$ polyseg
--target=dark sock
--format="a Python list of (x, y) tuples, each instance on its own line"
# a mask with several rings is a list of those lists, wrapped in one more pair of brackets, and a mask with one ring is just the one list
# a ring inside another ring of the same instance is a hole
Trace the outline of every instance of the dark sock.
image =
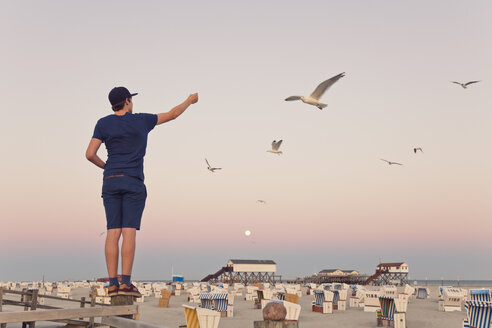
[(109, 277), (109, 285), (112, 286), (119, 286), (118, 278), (116, 277)]
[(122, 279), (121, 283), (126, 285), (129, 286), (131, 285), (131, 275), (122, 275)]

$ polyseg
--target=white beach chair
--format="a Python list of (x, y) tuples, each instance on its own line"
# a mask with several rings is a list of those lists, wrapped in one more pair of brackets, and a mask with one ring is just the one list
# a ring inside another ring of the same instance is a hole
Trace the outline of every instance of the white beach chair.
[(438, 301), (439, 310), (441, 311), (448, 312), (461, 311), (461, 307), (463, 300), (464, 296), (463, 291), (459, 288), (447, 288), (443, 290), (442, 300)]
[(333, 303), (334, 293), (330, 291), (326, 290), (314, 290), (314, 300), (312, 303), (312, 311), (315, 312), (319, 312), (325, 314), (331, 314), (333, 311)]
[(364, 300), (364, 312), (375, 312), (379, 310), (381, 308), (379, 300), (380, 292), (378, 291), (371, 291), (367, 290), (365, 291)]
[(182, 305), (184, 308), (185, 315), (187, 326), (187, 328), (217, 328), (219, 324), (220, 320), (220, 314), (219, 312), (207, 309), (199, 308), (194, 307), (186, 305)]

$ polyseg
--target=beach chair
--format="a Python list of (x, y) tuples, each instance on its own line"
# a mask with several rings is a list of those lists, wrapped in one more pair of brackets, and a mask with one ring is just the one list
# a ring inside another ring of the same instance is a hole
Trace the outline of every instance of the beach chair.
[(262, 300), (264, 299), (264, 295), (263, 290), (257, 290), (257, 297), (254, 301), (254, 309), (261, 309)]
[(187, 328), (217, 328), (219, 324), (220, 318), (220, 313), (216, 311), (211, 310), (202, 308), (198, 308), (186, 305), (183, 304), (184, 310), (187, 326)]
[(164, 289), (160, 289), (161, 297), (158, 302), (158, 307), (161, 308), (167, 308), (169, 307), (169, 303), (172, 293), (171, 291)]
[(463, 291), (459, 288), (447, 288), (443, 290), (442, 300), (438, 300), (439, 309), (440, 311), (449, 312), (457, 311), (461, 311), (461, 306), (464, 296)]
[(380, 310), (381, 306), (379, 300), (380, 292), (378, 291), (372, 291), (366, 290), (364, 293), (364, 312), (375, 312), (378, 310)]
[(330, 313), (330, 315), (333, 311), (333, 301), (334, 293), (330, 291), (326, 290), (313, 290), (315, 299), (312, 303), (312, 311), (315, 312), (319, 312), (325, 314)]
[(439, 297), (442, 301), (443, 293), (444, 289), (451, 288), (453, 288), (453, 286), (440, 286), (439, 289)]
[(299, 296), (297, 294), (285, 293), (285, 301), (292, 303), (298, 304)]
[(472, 301), (491, 302), (491, 293), (489, 289), (473, 289), (469, 291), (469, 300)]
[(212, 309), (219, 312), (223, 317), (227, 316), (228, 298), (228, 294), (226, 293), (218, 293), (216, 294), (211, 294), (211, 298), (213, 302)]
[(396, 286), (384, 286), (383, 289), (383, 295), (387, 297), (393, 297), (393, 298), (397, 297), (397, 290)]
[(393, 326), (396, 328), (406, 328), (406, 314), (408, 303), (407, 301), (403, 299), (390, 297), (386, 296), (379, 296), (380, 308), (381, 309), (375, 312), (380, 312), (382, 316), (377, 315), (382, 319), (383, 326)]
[(492, 307), (492, 303), (485, 301), (466, 301), (464, 306), (467, 311), (467, 318), (463, 322), (463, 328), (491, 328)]
[(429, 292), (427, 288), (423, 287), (416, 287), (416, 299), (427, 299), (429, 295)]
[(233, 293), (229, 293), (228, 296), (227, 317), (233, 317), (234, 311), (234, 304), (235, 294)]
[(201, 308), (208, 309), (213, 309), (213, 305), (212, 294), (208, 293), (200, 293), (199, 297), (201, 304)]

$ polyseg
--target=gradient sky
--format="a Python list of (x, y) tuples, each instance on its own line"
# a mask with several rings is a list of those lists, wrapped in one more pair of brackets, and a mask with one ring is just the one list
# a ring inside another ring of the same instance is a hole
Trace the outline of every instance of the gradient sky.
[[(365, 1), (213, 1), (0, 1), (2, 119), (0, 125), (2, 151), (0, 209), (2, 237), (0, 241), (0, 280), (65, 279), (87, 279), (106, 275), (103, 252), (105, 221), (101, 195), (102, 171), (85, 159), (85, 151), (98, 118), (112, 113), (106, 96), (111, 88), (122, 85), (140, 94), (134, 98), (134, 112), (157, 113), (167, 111), (197, 91), (201, 100), (175, 121), (155, 128), (150, 135), (144, 166), (149, 197), (138, 237), (134, 279), (169, 279), (172, 267), (188, 279), (198, 279), (219, 269), (230, 258), (274, 259), (278, 265), (278, 273), (287, 278), (308, 275), (326, 268), (356, 269), (363, 273), (373, 273), (380, 258), (384, 261), (408, 261), (411, 278), (491, 279), (490, 247), (492, 208), (491, 67), (492, 3), (488, 1)], [(347, 74), (321, 98), (329, 106), (322, 111), (300, 102), (284, 102), (289, 95), (309, 95), (318, 83), (341, 72)], [(273, 139), (284, 139), (281, 157), (266, 152)], [(449, 81), (483, 80), (465, 90)], [(206, 169), (204, 158), (224, 170), (211, 175)], [(380, 158), (401, 162), (404, 166), (387, 166)], [(414, 146), (423, 147), (424, 154), (413, 154)], [(246, 229), (253, 231), (250, 238), (243, 236)], [(266, 199), (267, 205), (257, 204), (256, 199)], [(99, 154), (105, 159), (104, 145)]]

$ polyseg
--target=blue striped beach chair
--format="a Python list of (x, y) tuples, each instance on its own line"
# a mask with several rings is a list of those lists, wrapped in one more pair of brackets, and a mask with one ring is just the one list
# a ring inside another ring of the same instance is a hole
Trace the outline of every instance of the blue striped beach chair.
[(466, 301), (464, 306), (467, 311), (467, 317), (464, 321), (463, 327), (478, 328), (491, 328), (492, 307), (492, 303), (484, 301)]
[(208, 293), (201, 293), (199, 296), (200, 301), (201, 303), (201, 307), (207, 309), (213, 309), (214, 307), (214, 303), (212, 298), (212, 294)]
[(333, 297), (333, 308), (336, 309), (337, 309), (338, 305), (338, 302), (340, 298), (339, 293), (339, 291), (337, 290), (332, 290), (333, 294), (334, 294)]
[(313, 290), (315, 299), (312, 303), (312, 311), (316, 312), (327, 313), (332, 313), (332, 309), (333, 309), (332, 305), (333, 297), (333, 292), (324, 290)]
[(474, 301), (487, 302), (491, 302), (491, 293), (489, 289), (476, 289), (474, 290), (470, 290), (469, 293), (469, 300)]
[(213, 301), (213, 309), (217, 311), (222, 312), (227, 311), (228, 303), (228, 294), (226, 293), (223, 293), (219, 294), (213, 294), (212, 293), (211, 298)]
[(276, 292), (276, 296), (277, 300), (284, 301), (285, 301), (285, 292)]
[(395, 309), (395, 305), (394, 298), (392, 297), (383, 296), (379, 296), (379, 300), (381, 307), (381, 312), (383, 321), (384, 320), (393, 321), (394, 319)]
[(325, 300), (325, 295), (323, 290), (314, 290), (314, 294), (315, 300), (313, 304), (313, 306), (318, 307), (322, 307), (323, 303)]
[(419, 299), (427, 299), (428, 295), (428, 291), (427, 288), (423, 287), (417, 287), (416, 290), (416, 298)]

